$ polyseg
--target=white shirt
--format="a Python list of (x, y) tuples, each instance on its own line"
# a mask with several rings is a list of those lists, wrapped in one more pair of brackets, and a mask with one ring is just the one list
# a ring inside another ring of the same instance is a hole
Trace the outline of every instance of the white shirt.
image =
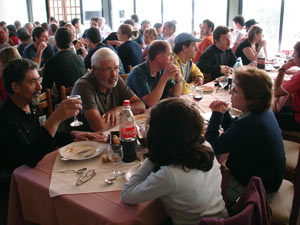
[(100, 31), (101, 36), (104, 40), (111, 32), (111, 28), (106, 24), (104, 24), (102, 28), (99, 29)]
[(126, 203), (131, 204), (140, 203), (160, 197), (162, 200), (174, 224), (182, 225), (189, 224), (197, 224), (203, 217), (224, 218), (228, 217), (227, 211), (221, 193), (221, 181), (222, 177), (219, 164), (215, 158), (211, 169), (206, 172), (194, 169), (186, 173), (181, 167), (167, 166), (162, 167), (155, 173), (152, 172), (154, 165), (150, 160), (146, 160), (141, 168), (130, 179), (123, 187), (123, 190), (121, 194), (121, 200)]
[(170, 44), (172, 51), (175, 45), (175, 42), (174, 41), (176, 36), (175, 32), (165, 41), (170, 42), (168, 43)]

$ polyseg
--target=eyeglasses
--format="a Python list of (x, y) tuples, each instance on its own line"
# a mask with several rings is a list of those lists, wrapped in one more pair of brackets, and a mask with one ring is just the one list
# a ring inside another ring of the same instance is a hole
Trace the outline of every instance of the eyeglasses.
[(104, 68), (102, 69), (100, 68), (98, 69), (106, 75), (110, 75), (113, 71), (115, 73), (119, 73), (120, 71), (120, 67), (116, 67), (114, 68)]
[(89, 170), (85, 173), (84, 173), (78, 177), (76, 184), (76, 186), (79, 186), (93, 178), (96, 174), (95, 170)]

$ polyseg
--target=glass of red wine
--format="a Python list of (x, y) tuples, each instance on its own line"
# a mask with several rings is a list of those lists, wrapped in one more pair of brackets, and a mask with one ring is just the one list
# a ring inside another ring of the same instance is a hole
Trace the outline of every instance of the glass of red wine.
[(194, 86), (193, 94), (193, 98), (195, 101), (199, 101), (202, 100), (203, 96), (203, 92), (200, 86), (196, 86), (195, 88)]

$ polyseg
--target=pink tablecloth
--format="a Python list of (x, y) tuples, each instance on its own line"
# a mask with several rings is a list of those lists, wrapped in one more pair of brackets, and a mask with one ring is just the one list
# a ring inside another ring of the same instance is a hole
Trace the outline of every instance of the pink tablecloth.
[(33, 169), (23, 166), (16, 169), (13, 174), (11, 179), (9, 211), (8, 216), (8, 225), (17, 225), (28, 224), (27, 221), (44, 225), (54, 225), (58, 224), (77, 225), (87, 224), (91, 225), (110, 224), (159, 224), (166, 220), (168, 216), (161, 201), (159, 199), (136, 205), (127, 205), (120, 202), (120, 191), (99, 193), (79, 194), (58, 196), (53, 198), (49, 198), (49, 188), (52, 169), (57, 152), (57, 150), (45, 156), (43, 160)]

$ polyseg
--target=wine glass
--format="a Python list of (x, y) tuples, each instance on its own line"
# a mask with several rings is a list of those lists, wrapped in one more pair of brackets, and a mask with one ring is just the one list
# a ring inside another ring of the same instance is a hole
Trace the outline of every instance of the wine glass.
[[(83, 125), (83, 123), (77, 119), (77, 115), (74, 116), (74, 120), (70, 125), (70, 126), (75, 127), (77, 127)], [(79, 95), (71, 95), (66, 97), (68, 98), (66, 99), (77, 99), (81, 100), (81, 96)]]
[(122, 172), (121, 172), (117, 169), (118, 167), (119, 162), (122, 160), (123, 156), (123, 147), (121, 145), (117, 144), (113, 144), (109, 146), (109, 148), (108, 152), (110, 160), (114, 163), (115, 168), (113, 172), (114, 175), (117, 176), (123, 174)]
[(195, 88), (194, 86), (193, 94), (193, 98), (195, 101), (199, 101), (202, 100), (203, 96), (203, 92), (201, 88), (202, 87), (197, 86)]

